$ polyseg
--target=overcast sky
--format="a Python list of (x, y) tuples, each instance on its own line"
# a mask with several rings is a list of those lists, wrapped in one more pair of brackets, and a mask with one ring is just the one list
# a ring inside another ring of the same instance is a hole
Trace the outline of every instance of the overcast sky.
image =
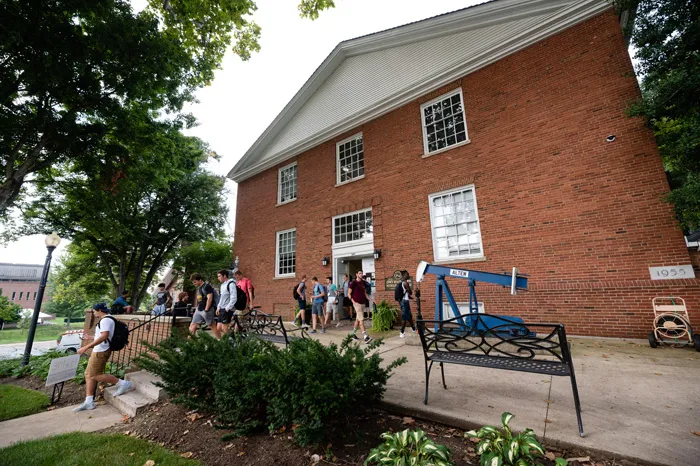
[[(211, 164), (211, 170), (223, 175), (228, 172), (289, 101), (338, 43), (345, 40), (445, 13), (483, 2), (479, 0), (440, 0), (436, 1), (412, 0), (336, 0), (336, 8), (322, 13), (316, 22), (299, 18), (296, 0), (260, 0), (254, 17), (262, 29), (261, 50), (245, 63), (229, 52), (212, 85), (197, 92), (199, 103), (187, 108), (198, 118), (199, 126), (188, 133), (207, 141), (215, 151), (222, 156), (221, 161)], [(27, 237), (0, 249), (0, 262), (29, 263), (41, 264), (47, 256), (42, 234)], [(235, 183), (229, 181), (230, 196), (228, 202), (231, 211), (227, 231), (233, 233), (235, 209)], [(146, 2), (141, 0), (133, 0), (134, 7), (139, 8)], [(68, 242), (63, 241), (56, 252), (58, 256)]]

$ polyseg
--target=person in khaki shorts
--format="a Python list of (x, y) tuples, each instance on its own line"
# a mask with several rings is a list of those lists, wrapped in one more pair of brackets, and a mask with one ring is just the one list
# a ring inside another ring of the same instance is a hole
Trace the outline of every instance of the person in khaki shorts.
[(356, 313), (356, 320), (354, 324), (352, 335), (355, 340), (359, 339), (356, 335), (358, 325), (362, 331), (363, 339), (365, 343), (369, 343), (372, 339), (366, 333), (363, 320), (364, 318), (365, 304), (370, 301), (370, 296), (367, 294), (365, 282), (363, 278), (363, 273), (361, 270), (356, 272), (356, 279), (349, 284), (349, 292), (352, 303)]
[(83, 354), (90, 349), (92, 350), (85, 373), (86, 383), (86, 397), (84, 402), (73, 410), (74, 412), (86, 410), (91, 410), (95, 408), (94, 397), (98, 382), (100, 382), (118, 385), (114, 396), (119, 396), (126, 392), (132, 388), (132, 383), (118, 378), (110, 374), (105, 374), (104, 370), (112, 352), (110, 351), (109, 342), (114, 334), (114, 322), (112, 318), (104, 318), (109, 315), (109, 310), (104, 302), (93, 305), (93, 310), (94, 314), (99, 320), (95, 330), (95, 334), (93, 342), (80, 348), (76, 354)]

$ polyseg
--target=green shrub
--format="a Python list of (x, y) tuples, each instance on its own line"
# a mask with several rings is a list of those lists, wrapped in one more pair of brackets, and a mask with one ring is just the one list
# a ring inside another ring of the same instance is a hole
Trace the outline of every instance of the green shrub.
[[(480, 465), (485, 466), (498, 466), (502, 465), (517, 466), (526, 466), (535, 464), (536, 460), (544, 455), (544, 449), (537, 439), (533, 431), (529, 427), (515, 437), (508, 424), (514, 415), (505, 411), (502, 415), (503, 430), (500, 430), (493, 426), (486, 426), (477, 431), (472, 430), (464, 434), (468, 437), (476, 437), (480, 439), (476, 451), (480, 455)], [(556, 466), (566, 465), (566, 460), (557, 457)]]
[(390, 330), (397, 319), (400, 311), (394, 306), (390, 305), (383, 299), (376, 308), (372, 317), (372, 330), (380, 332)]
[(371, 450), (369, 455), (364, 464), (371, 464), (401, 466), (407, 465), (424, 466), (451, 466), (451, 452), (446, 446), (437, 444), (421, 430), (411, 431), (405, 430), (398, 433), (384, 433), (380, 436), (385, 440), (382, 444)]
[(405, 361), (404, 357), (382, 368), (379, 354), (368, 354), (381, 344), (381, 339), (362, 348), (349, 344), (352, 340), (349, 335), (339, 347), (334, 344), (327, 347), (313, 339), (294, 339), (287, 348), (282, 349), (253, 337), (243, 338), (238, 335), (218, 341), (205, 333), (187, 340), (176, 336), (151, 348), (158, 358), (146, 354), (138, 360), (139, 366), (162, 377), (164, 390), (173, 397), (173, 401), (188, 407), (215, 413), (221, 426), (234, 429), (234, 436), (265, 428), (272, 432), (283, 427), (294, 427), (295, 441), (302, 445), (322, 442), (332, 423), (345, 418), (359, 403), (381, 400), (390, 372)]

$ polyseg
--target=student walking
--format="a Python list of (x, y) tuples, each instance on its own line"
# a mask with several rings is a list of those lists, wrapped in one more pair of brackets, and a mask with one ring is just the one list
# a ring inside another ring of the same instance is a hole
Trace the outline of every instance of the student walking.
[(402, 325), (400, 333), (400, 338), (405, 338), (405, 330), (406, 324), (408, 322), (414, 334), (416, 330), (412, 317), (412, 314), (410, 308), (410, 299), (412, 295), (412, 291), (408, 279), (409, 275), (407, 271), (403, 270), (401, 273), (402, 276), (400, 285), (401, 289), (399, 293), (394, 294), (402, 299), (399, 302), (402, 313)]
[(123, 291), (120, 296), (115, 299), (112, 305), (111, 310), (112, 315), (128, 313), (133, 313), (134, 310), (132, 306), (128, 303), (129, 293), (128, 291)]
[(344, 274), (343, 291), (344, 296), (343, 299), (343, 306), (346, 313), (348, 319), (352, 319), (353, 315), (353, 307), (349, 292), (349, 285), (351, 282), (349, 275), (346, 273)]
[(226, 335), (229, 331), (231, 322), (234, 315), (234, 309), (237, 299), (236, 280), (229, 278), (229, 270), (223, 269), (217, 272), (217, 279), (221, 285), (218, 304), (217, 305), (216, 315), (217, 329), (220, 335)]
[(221, 338), (217, 325), (213, 325), (216, 316), (215, 314), (217, 303), (215, 299), (215, 291), (211, 284), (204, 281), (203, 277), (199, 274), (195, 273), (190, 278), (193, 284), (198, 287), (197, 294), (197, 309), (194, 313), (189, 329), (190, 332), (193, 336), (202, 322), (211, 328), (214, 335), (217, 339)]
[(105, 303), (98, 303), (93, 306), (93, 312), (98, 321), (94, 335), (94, 341), (91, 343), (78, 349), (77, 354), (81, 355), (90, 349), (92, 350), (85, 373), (86, 389), (86, 397), (83, 403), (72, 410), (75, 412), (95, 409), (94, 397), (98, 383), (117, 384), (117, 389), (114, 396), (119, 396), (125, 393), (132, 388), (132, 383), (116, 377), (110, 374), (105, 374), (104, 371), (112, 352), (110, 349), (110, 342), (114, 336), (115, 324), (114, 318), (109, 317), (110, 312)]
[(157, 286), (157, 290), (154, 296), (152, 315), (156, 316), (160, 316), (165, 314), (167, 310), (171, 303), (172, 299), (169, 292), (166, 291), (166, 287), (165, 283), (161, 283)]
[(319, 283), (317, 277), (312, 278), (313, 289), (312, 302), (312, 330), (308, 333), (313, 334), (317, 333), (316, 328), (317, 324), (317, 320), (319, 320), (321, 325), (321, 333), (325, 333), (324, 310), (324, 304), (326, 293), (324, 286)]
[(246, 302), (248, 310), (252, 310), (254, 305), (253, 306), (254, 292), (254, 288), (250, 280), (243, 275), (242, 271), (236, 270), (234, 274), (236, 285), (243, 290), (246, 295), (247, 300)]
[(306, 275), (304, 274), (301, 279), (299, 283), (294, 289), (294, 296), (297, 300), (299, 311), (295, 317), (293, 323), (296, 326), (298, 326), (297, 322), (300, 321), (302, 328), (308, 328), (305, 321), (306, 301)]
[(361, 270), (356, 272), (356, 279), (349, 284), (350, 297), (356, 314), (356, 319), (354, 323), (352, 335), (355, 340), (360, 340), (356, 335), (358, 325), (362, 331), (363, 339), (365, 343), (369, 343), (371, 339), (366, 333), (364, 325), (364, 315), (365, 305), (370, 299), (366, 289), (362, 271)]
[(339, 314), (339, 310), (341, 305), (338, 301), (339, 301), (339, 294), (336, 285), (332, 281), (332, 277), (327, 277), (325, 281), (325, 286), (327, 293), (326, 311), (325, 320), (325, 326), (328, 327), (329, 325), (329, 321), (336, 320), (340, 324)]

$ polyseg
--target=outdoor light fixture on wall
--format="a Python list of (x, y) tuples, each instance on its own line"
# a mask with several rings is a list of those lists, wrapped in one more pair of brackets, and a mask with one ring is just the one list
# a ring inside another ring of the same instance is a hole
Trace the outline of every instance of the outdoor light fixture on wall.
[(381, 256), (381, 249), (375, 249), (374, 252), (374, 258), (375, 260), (380, 258)]
[(322, 264), (324, 267), (328, 265), (329, 263), (329, 258), (327, 257), (323, 257), (322, 262)]

